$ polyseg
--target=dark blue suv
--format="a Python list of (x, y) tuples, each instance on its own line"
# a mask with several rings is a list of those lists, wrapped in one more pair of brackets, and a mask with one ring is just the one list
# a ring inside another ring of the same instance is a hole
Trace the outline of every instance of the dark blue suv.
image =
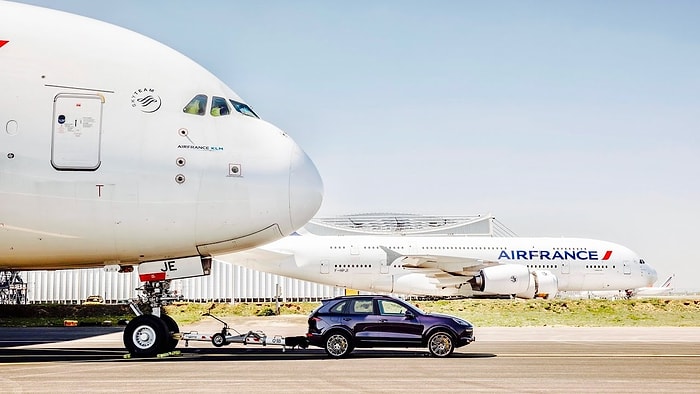
[(373, 295), (371, 296), (345, 296), (322, 301), (322, 305), (314, 310), (309, 317), (307, 338), (311, 345), (323, 347), (329, 356), (337, 358), (346, 356), (355, 348), (386, 347), (427, 347), (432, 356), (442, 357), (450, 355), (455, 348), (464, 346), (474, 341), (472, 324), (459, 318), (447, 315), (429, 314), (406, 302), (389, 296)]

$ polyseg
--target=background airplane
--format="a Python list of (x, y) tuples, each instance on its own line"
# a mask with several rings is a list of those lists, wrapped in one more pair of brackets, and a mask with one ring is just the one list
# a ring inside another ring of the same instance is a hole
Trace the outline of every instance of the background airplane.
[(276, 240), (302, 226), (318, 211), (322, 198), (322, 183), (316, 167), (299, 146), (284, 131), (261, 119), (241, 97), (208, 71), (185, 56), (147, 37), (101, 21), (38, 7), (0, 1), (0, 175), (0, 269), (51, 269), (113, 265), (127, 271), (137, 264), (145, 292), (144, 301), (154, 315), (142, 313), (127, 326), (124, 337), (126, 348), (135, 355), (150, 355), (174, 348), (177, 342), (168, 334), (179, 330), (173, 319), (160, 315), (160, 307), (168, 294), (169, 280), (208, 274), (211, 256), (238, 251)]
[(627, 290), (628, 297), (643, 296), (654, 296), (668, 294), (673, 290), (672, 281), (676, 275), (671, 275), (661, 286), (655, 287), (644, 287)]
[(220, 260), (286, 276), (332, 285), (367, 291), (436, 296), (472, 296), (476, 294), (513, 295), (521, 298), (552, 297), (559, 291), (618, 290), (649, 286), (658, 279), (655, 270), (630, 249), (610, 242), (575, 238), (537, 238), (446, 236), (385, 236), (379, 235), (337, 236), (293, 235), (265, 246), (240, 253), (217, 256)]
[(571, 295), (577, 297), (612, 299), (632, 298), (638, 296), (655, 296), (668, 294), (674, 289), (671, 285), (672, 280), (676, 275), (671, 275), (660, 287), (644, 287), (606, 291), (595, 291), (577, 292)]

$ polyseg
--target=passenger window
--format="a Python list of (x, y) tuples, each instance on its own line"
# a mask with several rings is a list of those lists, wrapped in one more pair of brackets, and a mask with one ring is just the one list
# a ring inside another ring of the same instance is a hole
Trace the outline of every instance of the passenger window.
[(212, 99), (212, 105), (210, 113), (213, 116), (222, 116), (230, 114), (229, 108), (227, 102), (225, 98), (214, 96)]
[(395, 302), (390, 301), (386, 300), (378, 300), (379, 310), (380, 315), (405, 315), (407, 309), (402, 305)]
[(259, 118), (251, 108), (247, 105), (243, 103), (241, 103), (231, 99), (229, 99), (229, 100), (233, 106), (236, 111), (244, 115), (252, 117)]
[(333, 306), (330, 310), (331, 313), (342, 313), (345, 306), (347, 302), (346, 301), (342, 301)]
[(205, 110), (207, 105), (208, 97), (200, 94), (195, 96), (183, 109), (183, 112), (190, 114), (193, 114), (202, 116), (205, 114)]
[(373, 303), (372, 299), (359, 299), (354, 301), (350, 313), (355, 314), (373, 314)]

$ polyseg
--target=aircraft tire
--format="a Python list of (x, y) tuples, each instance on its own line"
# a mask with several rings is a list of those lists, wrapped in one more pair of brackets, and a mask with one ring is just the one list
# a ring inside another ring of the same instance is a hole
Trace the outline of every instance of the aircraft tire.
[(168, 334), (168, 328), (165, 322), (159, 318), (152, 315), (140, 315), (131, 320), (124, 331), (123, 338), (124, 345), (129, 353), (135, 357), (152, 357), (156, 355), (164, 349)]
[(180, 332), (179, 327), (175, 320), (169, 316), (161, 313), (161, 319), (165, 324), (168, 330), (168, 334), (164, 343), (164, 347), (161, 352), (169, 352), (175, 349), (179, 341), (177, 338), (173, 338), (173, 334)]

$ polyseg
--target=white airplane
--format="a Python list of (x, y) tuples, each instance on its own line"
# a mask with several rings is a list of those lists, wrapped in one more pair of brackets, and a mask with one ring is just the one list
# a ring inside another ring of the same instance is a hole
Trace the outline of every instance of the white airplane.
[(609, 291), (587, 291), (580, 295), (596, 298), (613, 299), (629, 299), (638, 296), (656, 296), (670, 293), (673, 289), (671, 286), (671, 282), (675, 275), (671, 275), (660, 287), (644, 287), (624, 289)]
[(317, 168), (299, 146), (283, 131), (258, 117), (249, 105), (219, 79), (187, 57), (147, 37), (104, 22), (44, 8), (0, 1), (0, 243), (0, 270), (58, 269), (113, 265), (127, 271), (137, 264), (153, 314), (141, 314), (126, 327), (124, 341), (127, 349), (134, 355), (150, 355), (174, 348), (178, 341), (168, 334), (179, 330), (173, 319), (159, 313), (171, 279), (208, 274), (212, 256), (234, 252), (277, 240), (306, 223), (318, 211), (324, 189)]
[(661, 286), (657, 287), (646, 287), (634, 288), (627, 291), (628, 297), (643, 296), (652, 296), (668, 294), (673, 290), (672, 281), (675, 275), (671, 275)]
[(460, 236), (395, 236), (373, 235), (347, 236), (292, 235), (286, 238), (258, 248), (237, 254), (217, 256), (217, 259), (264, 271), (310, 281), (365, 291), (434, 296), (472, 296), (476, 294), (503, 295), (514, 295), (519, 298), (552, 297), (559, 291), (607, 290), (635, 288), (652, 285), (657, 279), (656, 271), (626, 247), (605, 241), (573, 238), (527, 238)]

